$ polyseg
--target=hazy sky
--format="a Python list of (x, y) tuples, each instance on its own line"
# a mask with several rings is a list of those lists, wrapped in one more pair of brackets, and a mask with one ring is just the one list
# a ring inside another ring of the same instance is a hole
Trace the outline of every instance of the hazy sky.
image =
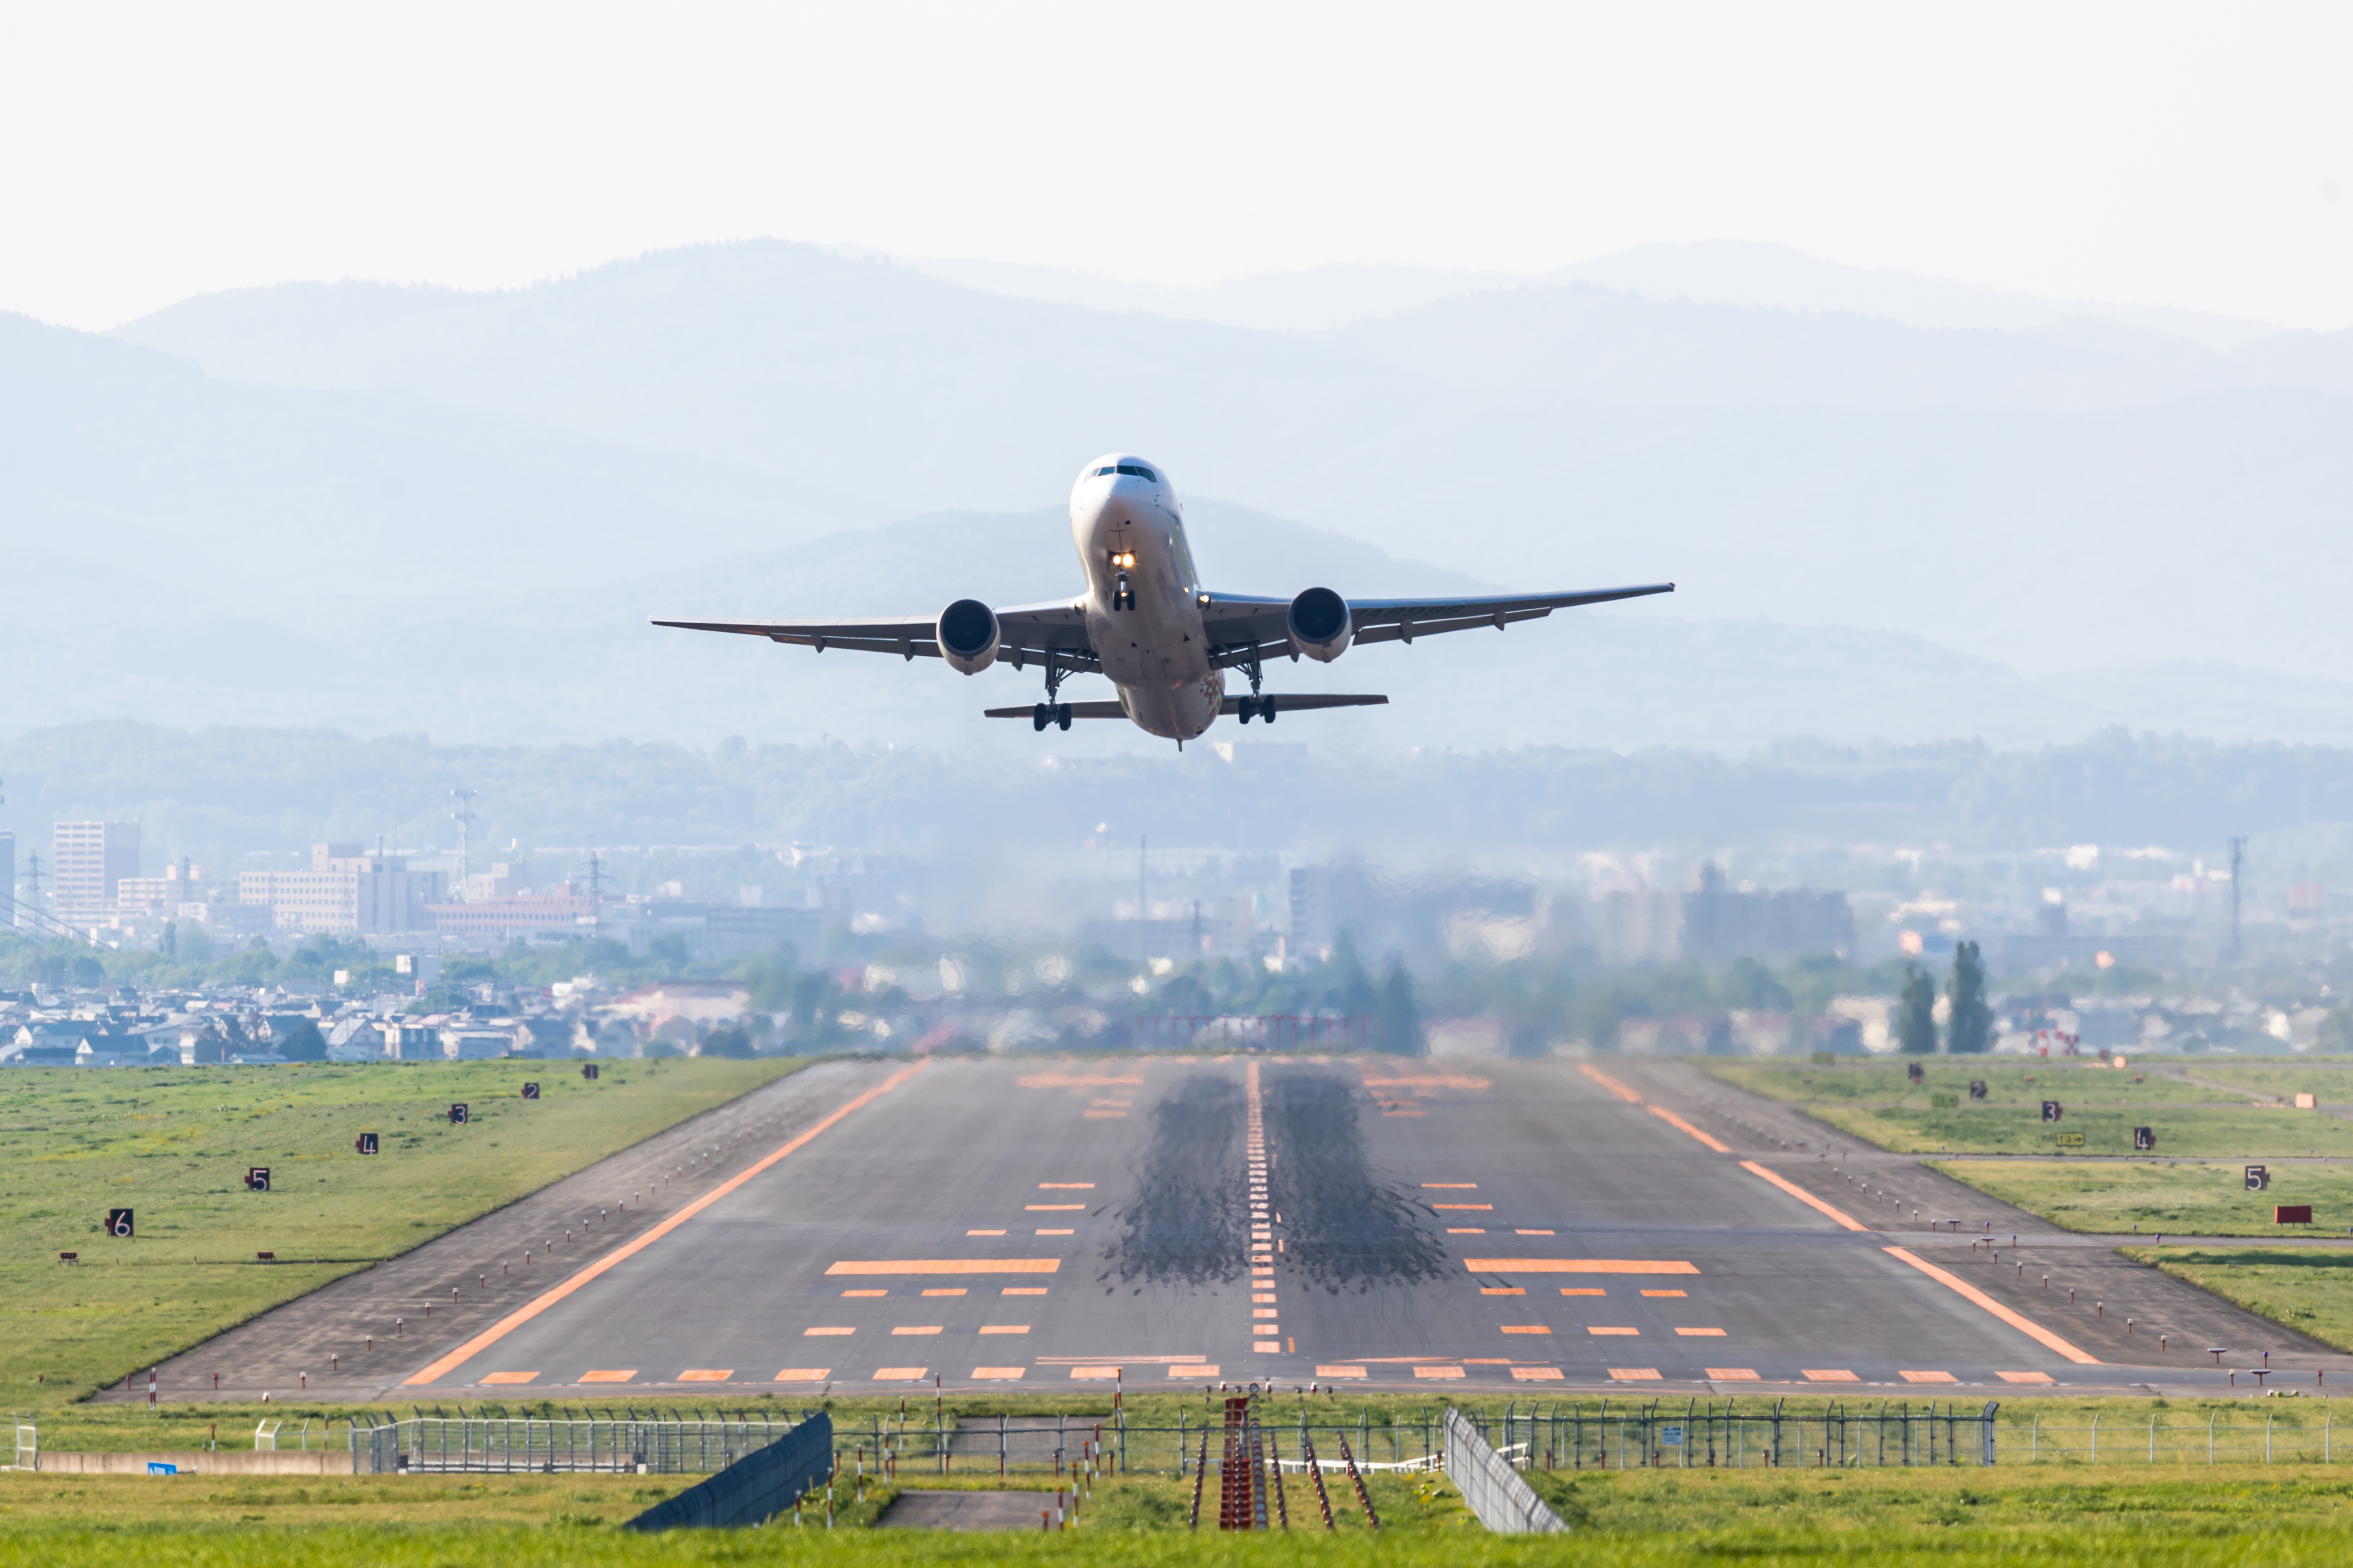
[(2353, 321), (2353, 5), (2325, 4), (1530, 5), (860, 4), (725, 5), (14, 5), (0, 0), (0, 308), (100, 328), (202, 290), (288, 279), (349, 277), (501, 287), (691, 241), (775, 236), (919, 255), (1038, 262), (1175, 284), (1343, 260), (1535, 272), (1641, 244), (1699, 239), (1773, 240), (1835, 259), (2052, 295), (2179, 305), (2334, 330)]

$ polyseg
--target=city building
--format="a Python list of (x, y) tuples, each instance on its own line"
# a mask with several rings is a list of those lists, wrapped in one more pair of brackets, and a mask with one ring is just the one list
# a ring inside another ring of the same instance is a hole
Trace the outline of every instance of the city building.
[(432, 929), (432, 911), (444, 894), (445, 879), (441, 873), (409, 870), (405, 857), (364, 853), (357, 844), (315, 844), (309, 870), (245, 872), (238, 878), (238, 902), (268, 907), (276, 930), (342, 935)]
[(84, 821), (55, 823), (50, 869), (52, 908), (60, 920), (69, 924), (112, 911), (121, 880), (139, 877), (141, 826), (136, 822)]
[(474, 899), (462, 902), (433, 902), (426, 911), (432, 928), (476, 946), (501, 945), (513, 937), (552, 932), (586, 935), (596, 914), (596, 900), (566, 882), (547, 894), (519, 893)]

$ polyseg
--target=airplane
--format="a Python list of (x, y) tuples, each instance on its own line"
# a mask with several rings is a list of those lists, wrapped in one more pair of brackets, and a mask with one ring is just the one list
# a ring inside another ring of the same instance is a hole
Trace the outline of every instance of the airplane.
[[(1138, 456), (1113, 452), (1086, 464), (1071, 492), (1070, 522), (1087, 585), (1077, 597), (997, 609), (972, 598), (955, 600), (935, 616), (753, 622), (655, 620), (655, 626), (761, 637), (780, 644), (940, 658), (963, 675), (976, 675), (1003, 658), (1017, 669), (1040, 666), (1047, 699), (1031, 706), (985, 709), (987, 718), (1030, 719), (1035, 731), (1069, 730), (1074, 719), (1127, 719), (1149, 733), (1182, 744), (1203, 734), (1222, 714), (1272, 724), (1280, 712), (1388, 703), (1384, 695), (1264, 693), (1263, 664), (1282, 655), (1329, 663), (1351, 647), (1541, 619), (1553, 610), (1673, 592), (1673, 583), (1576, 592), (1482, 596), (1350, 599), (1325, 586), (1308, 587), (1289, 599), (1228, 594), (1205, 588), (1187, 542), (1181, 504), (1164, 468)], [(1116, 701), (1061, 701), (1060, 685), (1078, 673), (1101, 673), (1113, 681)], [(1247, 676), (1250, 696), (1228, 696), (1225, 677), (1234, 668)]]

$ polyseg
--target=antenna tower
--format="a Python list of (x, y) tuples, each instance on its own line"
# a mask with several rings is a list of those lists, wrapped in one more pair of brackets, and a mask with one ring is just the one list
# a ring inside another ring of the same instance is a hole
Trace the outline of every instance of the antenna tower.
[(2232, 960), (2237, 961), (2243, 956), (2241, 921), (2242, 896), (2241, 891), (2241, 875), (2243, 860), (2243, 850), (2247, 840), (2243, 836), (2229, 838), (2231, 874), (2231, 948)]
[(597, 854), (591, 836), (588, 842), (585, 868), (591, 903), (591, 937), (593, 942), (601, 935), (601, 894), (604, 863)]
[(459, 808), (450, 815), (459, 826), (459, 839), (458, 850), (458, 877), (457, 898), (461, 900), (466, 897), (465, 888), (469, 874), (469, 827), (478, 817), (470, 805), (478, 792), (469, 788), (452, 788), (450, 795), (459, 802)]

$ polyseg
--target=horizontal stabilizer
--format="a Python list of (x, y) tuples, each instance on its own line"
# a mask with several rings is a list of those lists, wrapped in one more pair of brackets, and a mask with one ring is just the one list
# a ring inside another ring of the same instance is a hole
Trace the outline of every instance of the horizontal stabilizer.
[[(1258, 700), (1274, 702), (1276, 713), (1353, 706), (1386, 705), (1389, 700), (1384, 695), (1344, 695), (1340, 694), (1285, 695), (1269, 694)], [(1073, 719), (1121, 719), (1128, 716), (1117, 701), (1089, 701), (1066, 704)], [(1034, 717), (1035, 705), (985, 710), (985, 717), (1029, 720)], [(1224, 700), (1219, 712), (1227, 717), (1238, 714), (1242, 699), (1230, 695)]]

